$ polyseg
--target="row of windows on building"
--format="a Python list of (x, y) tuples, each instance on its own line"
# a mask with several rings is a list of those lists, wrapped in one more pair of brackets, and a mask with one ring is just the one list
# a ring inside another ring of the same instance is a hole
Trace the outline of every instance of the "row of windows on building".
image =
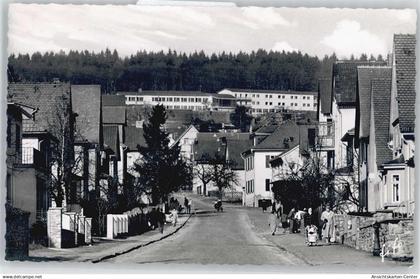
[[(235, 97), (239, 97), (240, 98), (244, 97), (247, 98), (248, 96), (254, 98), (260, 98), (260, 94), (256, 94), (240, 93), (235, 93)], [(261, 94), (261, 97), (269, 98), (273, 98), (273, 95), (269, 94)], [(277, 95), (278, 100), (279, 99), (285, 99), (286, 97), (286, 95), (282, 95), (281, 94)], [(298, 99), (299, 97), (300, 96), (293, 95), (289, 95), (290, 99)], [(311, 99), (311, 96), (302, 96), (303, 101), (304, 100), (308, 100)]]
[(245, 170), (252, 170), (254, 167), (254, 157), (252, 156), (250, 156), (246, 158), (245, 161)]
[[(287, 105), (291, 106), (291, 107), (295, 106), (295, 107), (299, 106), (299, 103), (291, 103), (279, 102), (278, 101), (277, 106), (283, 106), (283, 107)], [(239, 101), (238, 103), (241, 105), (248, 105), (249, 102), (247, 101)], [(273, 104), (276, 105), (276, 103), (270, 102), (265, 102), (265, 105), (268, 106), (273, 106)], [(303, 102), (302, 107), (311, 107), (311, 104), (309, 103), (304, 103)], [(252, 101), (251, 104), (254, 105), (260, 105), (260, 102), (258, 101)], [(315, 104), (314, 106), (316, 106)]]
[[(245, 190), (246, 194), (254, 193), (255, 189), (255, 187), (254, 180), (248, 180), (250, 181), (246, 181), (246, 183)], [(271, 191), (270, 186), (271, 184), (270, 179), (265, 179), (265, 191), (269, 192)]]
[[(152, 97), (152, 101), (157, 102), (197, 102), (195, 103), (207, 102), (208, 100), (208, 98), (195, 97), (193, 98), (181, 97)], [(143, 97), (133, 96), (130, 96), (126, 97), (127, 101), (132, 102), (143, 102), (144, 98)]]
[(250, 181), (246, 181), (246, 184), (245, 191), (247, 194), (252, 193), (253, 193), (255, 189), (254, 190), (255, 185), (254, 184), (254, 180), (248, 180)]

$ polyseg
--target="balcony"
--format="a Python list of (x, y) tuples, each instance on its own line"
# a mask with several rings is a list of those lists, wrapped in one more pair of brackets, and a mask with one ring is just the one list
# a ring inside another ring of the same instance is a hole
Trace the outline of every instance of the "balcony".
[(334, 149), (335, 144), (334, 141), (335, 137), (334, 130), (334, 123), (330, 122), (322, 122), (317, 125), (317, 141), (316, 143), (318, 148), (323, 149)]
[(16, 167), (33, 167), (37, 169), (47, 169), (47, 163), (46, 158), (44, 154), (38, 150), (31, 147), (22, 147), (18, 149), (8, 149), (7, 158), (8, 162), (12, 163)]

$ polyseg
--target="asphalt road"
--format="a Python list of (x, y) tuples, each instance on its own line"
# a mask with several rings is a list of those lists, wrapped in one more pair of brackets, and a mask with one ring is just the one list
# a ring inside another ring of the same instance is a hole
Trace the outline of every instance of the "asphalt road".
[(212, 264), (254, 264), (289, 265), (302, 264), (301, 260), (286, 252), (260, 236), (253, 231), (248, 216), (244, 210), (239, 207), (225, 207), (225, 212), (215, 212), (210, 203), (194, 200), (193, 204), (197, 213), (191, 217), (188, 223), (179, 231), (175, 234), (163, 240), (120, 256), (108, 260), (105, 262), (118, 263), (135, 263), (139, 264), (162, 263)]

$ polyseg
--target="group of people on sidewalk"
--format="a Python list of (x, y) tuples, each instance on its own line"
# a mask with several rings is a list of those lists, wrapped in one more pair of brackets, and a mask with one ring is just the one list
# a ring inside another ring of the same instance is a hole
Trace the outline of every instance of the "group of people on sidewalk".
[(272, 208), (269, 222), (271, 230), (271, 234), (274, 235), (280, 226), (283, 228), (283, 233), (299, 233), (304, 230), (306, 242), (308, 242), (308, 231), (310, 228), (315, 229), (318, 235), (318, 238), (323, 240), (328, 244), (335, 241), (334, 213), (331, 209), (329, 205), (325, 206), (325, 211), (321, 205), (313, 210), (310, 208), (305, 208), (301, 210), (297, 207), (292, 207), (288, 213), (287, 213), (279, 199), (272, 202)]
[[(174, 227), (178, 224), (178, 213), (183, 211), (187, 214), (191, 214), (192, 201), (185, 197), (184, 200), (184, 208), (175, 197), (171, 197), (168, 204), (166, 205), (169, 210), (169, 218), (171, 222)], [(158, 208), (153, 208), (149, 214), (148, 220), (149, 228), (153, 230), (159, 228), (160, 232), (163, 233), (164, 227), (167, 220), (165, 213), (161, 207), (156, 207)]]

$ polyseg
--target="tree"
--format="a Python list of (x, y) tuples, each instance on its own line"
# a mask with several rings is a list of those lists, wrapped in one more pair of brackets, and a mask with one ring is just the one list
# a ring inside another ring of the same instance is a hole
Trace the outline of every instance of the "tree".
[(48, 123), (51, 134), (57, 139), (56, 143), (52, 145), (51, 152), (51, 159), (48, 168), (51, 172), (50, 173), (49, 192), (57, 207), (63, 207), (63, 201), (66, 201), (66, 204), (70, 204), (74, 202), (74, 195), (76, 191), (73, 181), (75, 173), (79, 171), (80, 162), (79, 159), (74, 157), (74, 116), (72, 112), (70, 102), (63, 95), (63, 100), (57, 103), (54, 110), (52, 112), (51, 122)]
[(145, 147), (139, 145), (139, 151), (142, 157), (141, 162), (136, 162), (134, 168), (140, 175), (139, 182), (136, 191), (138, 193), (144, 193), (151, 195), (153, 204), (167, 201), (169, 194), (178, 190), (183, 186), (188, 186), (191, 182), (192, 176), (190, 166), (184, 161), (180, 155), (180, 146), (177, 144), (170, 148), (168, 134), (162, 129), (167, 117), (165, 109), (163, 105), (158, 105), (153, 108), (148, 120), (143, 124), (144, 136), (146, 143)]
[[(203, 185), (203, 195), (206, 196), (207, 192), (207, 186), (212, 180), (212, 173), (210, 168), (209, 165), (205, 164), (201, 164), (199, 163), (194, 166), (194, 173), (195, 177), (197, 177)], [(202, 159), (205, 161), (207, 161), (209, 160), (209, 156), (208, 154), (204, 154)]]
[(238, 183), (238, 179), (236, 173), (232, 169), (232, 164), (220, 156), (217, 155), (209, 160), (211, 180), (218, 189), (219, 195), (222, 200), (224, 190), (233, 187), (233, 185)]
[(238, 106), (234, 109), (236, 110), (230, 114), (230, 119), (232, 123), (235, 127), (239, 129), (243, 132), (246, 132), (252, 120), (252, 116), (248, 114), (248, 109), (244, 106)]

